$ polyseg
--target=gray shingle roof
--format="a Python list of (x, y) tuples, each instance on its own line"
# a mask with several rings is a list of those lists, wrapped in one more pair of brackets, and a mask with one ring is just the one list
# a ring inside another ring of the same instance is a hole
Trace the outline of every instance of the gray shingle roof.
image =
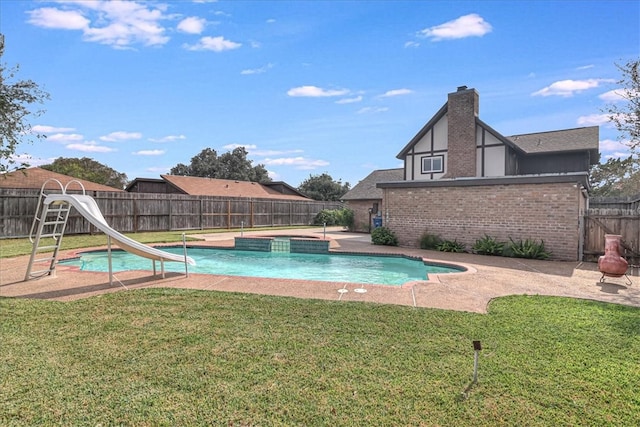
[(597, 157), (599, 145), (599, 127), (597, 126), (552, 131), (508, 136), (507, 138), (527, 154), (538, 154), (556, 152), (560, 152), (581, 151), (585, 150), (590, 151)]
[(382, 199), (384, 191), (376, 186), (378, 182), (385, 182), (402, 181), (404, 178), (404, 171), (403, 167), (398, 169), (393, 169), (375, 170), (357, 184), (341, 198), (344, 200), (371, 200)]

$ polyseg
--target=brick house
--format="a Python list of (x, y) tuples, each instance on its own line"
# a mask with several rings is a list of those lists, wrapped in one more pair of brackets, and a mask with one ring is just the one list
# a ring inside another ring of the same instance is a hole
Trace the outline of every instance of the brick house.
[[(420, 236), (426, 232), (463, 243), (470, 248), (476, 240), (486, 234), (502, 241), (522, 239), (542, 239), (555, 260), (577, 260), (581, 258), (582, 216), (588, 205), (588, 168), (599, 161), (599, 130), (598, 126), (509, 136), (504, 136), (479, 119), (479, 96), (477, 91), (463, 86), (448, 95), (447, 102), (396, 156), (404, 163), (401, 179), (376, 181), (376, 188), (382, 191), (381, 200), (383, 224), (395, 232), (402, 246), (418, 246)], [(344, 198), (350, 208), (360, 210), (364, 209), (348, 192)]]

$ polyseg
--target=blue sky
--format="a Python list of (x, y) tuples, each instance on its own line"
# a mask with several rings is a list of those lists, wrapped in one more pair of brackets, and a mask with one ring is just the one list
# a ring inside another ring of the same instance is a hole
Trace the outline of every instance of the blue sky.
[(36, 166), (60, 157), (90, 157), (132, 178), (141, 177), (155, 178), (210, 147), (222, 154), (239, 145), (245, 146), (254, 164), (264, 163), (272, 178), (297, 186), (311, 175), (326, 173), (353, 186), (375, 169), (400, 167), (396, 155), (435, 113), (458, 86), (474, 87), (480, 94), (480, 118), (503, 135), (600, 125), (600, 148), (604, 159), (628, 154), (616, 130), (606, 123), (602, 107), (617, 101), (616, 82), (621, 76), (615, 65), (640, 57), (640, 1), (148, 1), (4, 1), (0, 2), (0, 30), (5, 36), (5, 65), (20, 65), (18, 78), (34, 80), (51, 95), (43, 115), (29, 121), (36, 130), (48, 135), (46, 140), (20, 144), (19, 153)]

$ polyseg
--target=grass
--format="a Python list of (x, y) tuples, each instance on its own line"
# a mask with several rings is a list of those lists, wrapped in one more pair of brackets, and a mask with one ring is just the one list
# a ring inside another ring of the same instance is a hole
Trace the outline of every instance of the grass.
[[(133, 233), (122, 233), (139, 242), (147, 244), (156, 243), (165, 243), (182, 242), (182, 234), (184, 233), (187, 241), (196, 241), (200, 239), (189, 236), (195, 234), (208, 234), (230, 232), (240, 232), (240, 229), (214, 229), (210, 230), (195, 230)], [(87, 234), (83, 235), (64, 235), (62, 242), (62, 250), (102, 246), (107, 245), (107, 238), (105, 234), (100, 233), (92, 235)], [(33, 246), (28, 238), (0, 239), (0, 258), (5, 258), (31, 254)], [(269, 230), (276, 230), (297, 228), (301, 227), (270, 227)], [(245, 231), (265, 230), (264, 228), (250, 229), (244, 228)]]
[[(338, 426), (438, 425), (475, 426), (525, 425), (622, 426), (640, 424), (640, 363), (640, 309), (584, 300), (534, 296), (505, 297), (492, 302), (487, 315), (376, 304), (333, 302), (241, 294), (169, 289), (149, 289), (109, 294), (68, 303), (0, 298), (0, 425), (221, 425), (228, 426), (265, 425)], [(460, 396), (472, 380), (473, 340), (482, 340), (478, 382), (464, 399)]]

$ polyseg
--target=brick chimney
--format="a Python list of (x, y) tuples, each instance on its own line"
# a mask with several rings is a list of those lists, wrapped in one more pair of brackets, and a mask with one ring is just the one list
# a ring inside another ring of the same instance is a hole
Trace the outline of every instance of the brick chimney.
[(479, 112), (479, 93), (474, 89), (469, 89), (465, 86), (459, 86), (456, 92), (448, 94), (448, 104), (447, 108), (448, 124), (448, 148), (447, 167), (446, 172), (443, 178), (472, 177), (476, 175), (476, 118)]

